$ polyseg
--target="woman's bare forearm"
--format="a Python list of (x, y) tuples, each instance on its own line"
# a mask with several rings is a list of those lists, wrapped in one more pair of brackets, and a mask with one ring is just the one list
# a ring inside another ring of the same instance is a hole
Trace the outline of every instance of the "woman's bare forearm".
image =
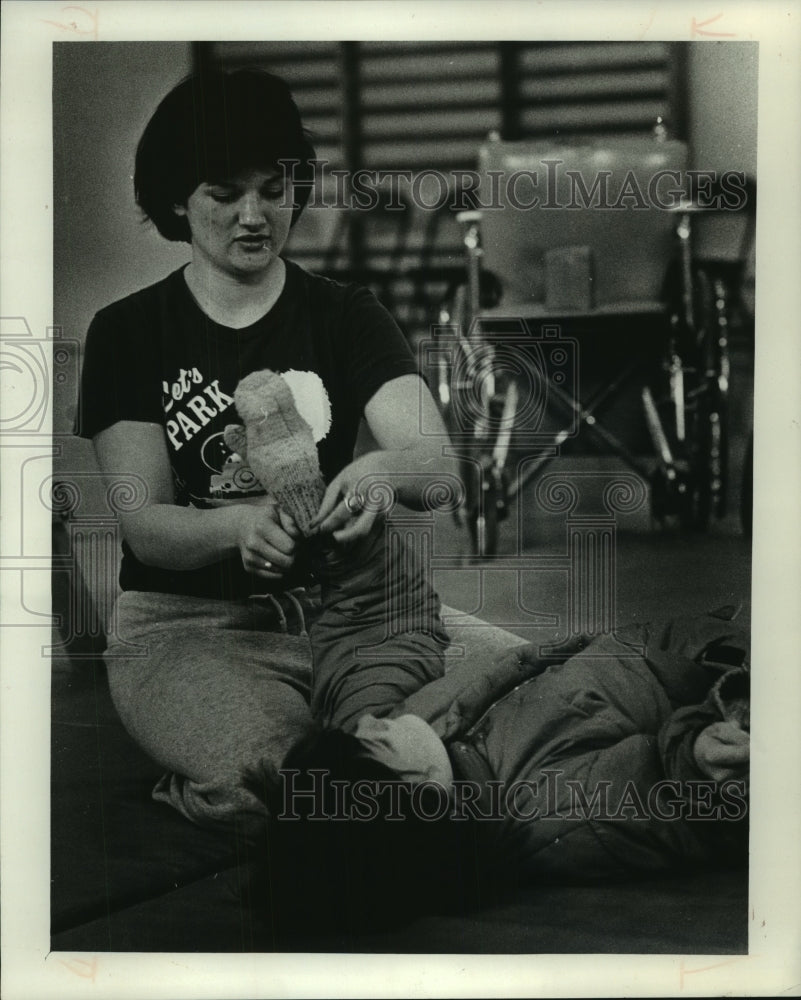
[(392, 490), (399, 503), (415, 510), (427, 510), (434, 509), (451, 494), (458, 489), (460, 470), (456, 459), (427, 451), (411, 448), (373, 451), (354, 461), (354, 479), (361, 475), (365, 487), (384, 486)]
[(139, 560), (149, 566), (178, 570), (198, 569), (238, 553), (244, 517), (248, 510), (242, 504), (210, 509), (200, 509), (162, 503), (151, 505), (136, 513), (123, 515), (121, 519), (124, 537)]
[(99, 465), (111, 487), (121, 469), (134, 474), (144, 483), (148, 502), (141, 510), (120, 515), (121, 525), (126, 541), (141, 562), (154, 567), (178, 570), (195, 570), (239, 553), (247, 569), (271, 580), (291, 563), (292, 538), (280, 527), (274, 502), (268, 497), (255, 498), (252, 503), (227, 501), (209, 508), (200, 509), (176, 504), (173, 479), (164, 431), (160, 425), (133, 421), (120, 421), (96, 435), (94, 445)]

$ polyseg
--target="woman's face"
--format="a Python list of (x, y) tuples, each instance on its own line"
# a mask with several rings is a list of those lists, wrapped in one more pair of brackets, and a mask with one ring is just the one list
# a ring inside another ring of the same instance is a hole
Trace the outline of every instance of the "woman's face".
[(175, 212), (186, 217), (192, 237), (193, 263), (209, 266), (214, 270), (247, 281), (261, 277), (276, 260), (284, 247), (291, 226), (293, 195), (292, 184), (278, 171), (251, 170), (223, 181), (201, 184), (188, 198), (186, 206), (175, 205)]

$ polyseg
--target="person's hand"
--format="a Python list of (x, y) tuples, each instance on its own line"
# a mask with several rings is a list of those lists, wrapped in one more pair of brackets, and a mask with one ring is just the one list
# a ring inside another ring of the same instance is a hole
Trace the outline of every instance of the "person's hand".
[(311, 526), (321, 534), (331, 534), (337, 542), (346, 544), (368, 536), (380, 512), (373, 508), (369, 509), (365, 506), (364, 483), (365, 476), (370, 474), (369, 456), (363, 456), (344, 468), (331, 482), (326, 490), (319, 510)]
[(712, 723), (699, 733), (694, 744), (694, 756), (699, 769), (708, 777), (719, 782), (740, 778), (747, 778), (750, 760), (750, 735), (733, 722), (723, 721)]
[(274, 504), (240, 505), (236, 514), (238, 521), (237, 540), (244, 568), (265, 580), (278, 581), (292, 568), (295, 558), (296, 539), (300, 533), (292, 518)]

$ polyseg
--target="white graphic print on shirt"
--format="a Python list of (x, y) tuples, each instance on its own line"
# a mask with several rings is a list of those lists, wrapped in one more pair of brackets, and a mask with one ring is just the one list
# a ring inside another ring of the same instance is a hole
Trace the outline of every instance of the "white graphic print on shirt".
[[(177, 452), (215, 418), (234, 405), (234, 398), (219, 388), (218, 378), (204, 386), (204, 377), (197, 367), (189, 369), (181, 368), (175, 381), (162, 383), (162, 403), (166, 420), (166, 432), (173, 450)], [(216, 430), (200, 445), (198, 453), (202, 464), (210, 474), (207, 491), (202, 497), (188, 490), (192, 505), (203, 506), (211, 499), (238, 499), (248, 495), (263, 494), (265, 490), (243, 458), (227, 446), (222, 431)], [(289, 386), (299, 413), (311, 427), (316, 443), (325, 438), (331, 426), (331, 409), (329, 396), (320, 377), (315, 372), (290, 370), (281, 375)]]
[(216, 416), (234, 404), (233, 398), (219, 388), (219, 378), (202, 387), (202, 391), (197, 391), (184, 403), (184, 399), (193, 388), (203, 382), (203, 376), (196, 367), (189, 370), (181, 368), (178, 379), (171, 384), (166, 381), (162, 383), (162, 403), (166, 418), (166, 428), (168, 437), (176, 452), (198, 433)]

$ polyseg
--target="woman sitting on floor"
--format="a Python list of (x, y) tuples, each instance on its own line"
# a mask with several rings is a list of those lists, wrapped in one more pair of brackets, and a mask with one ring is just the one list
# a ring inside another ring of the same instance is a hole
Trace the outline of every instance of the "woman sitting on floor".
[[(264, 825), (265, 807), (240, 781), (244, 768), (279, 766), (294, 743), (312, 728), (309, 706), (311, 663), (307, 626), (317, 611), (317, 598), (300, 542), (320, 509), (319, 533), (346, 543), (368, 535), (377, 514), (360, 503), (359, 483), (380, 480), (411, 508), (423, 508), (427, 485), (450, 461), (442, 456), (443, 426), (403, 332), (368, 290), (310, 274), (284, 256), (285, 245), (314, 185), (315, 153), (287, 85), (269, 73), (244, 69), (233, 73), (207, 72), (189, 77), (167, 94), (147, 124), (136, 152), (134, 183), (137, 203), (165, 240), (189, 244), (190, 261), (161, 280), (98, 311), (87, 334), (77, 432), (90, 439), (108, 483), (138, 484), (120, 519), (124, 539), (120, 586), (105, 658), (113, 701), (130, 736), (166, 771), (153, 794), (197, 823)], [(251, 422), (260, 426), (253, 454), (268, 453), (267, 486), (242, 458), (242, 438), (225, 430), (246, 418), (234, 403), (240, 381), (267, 367), (286, 376)], [(285, 423), (282, 399), (304, 398), (315, 468), (292, 520), (280, 517), (279, 494), (294, 487), (283, 447), (296, 428)], [(421, 657), (407, 656), (406, 694), (441, 673), (444, 638), (431, 588), (421, 595), (433, 624), (426, 637), (420, 633)], [(362, 420), (376, 442), (373, 450), (353, 458)], [(420, 435), (421, 418), (442, 437)]]

